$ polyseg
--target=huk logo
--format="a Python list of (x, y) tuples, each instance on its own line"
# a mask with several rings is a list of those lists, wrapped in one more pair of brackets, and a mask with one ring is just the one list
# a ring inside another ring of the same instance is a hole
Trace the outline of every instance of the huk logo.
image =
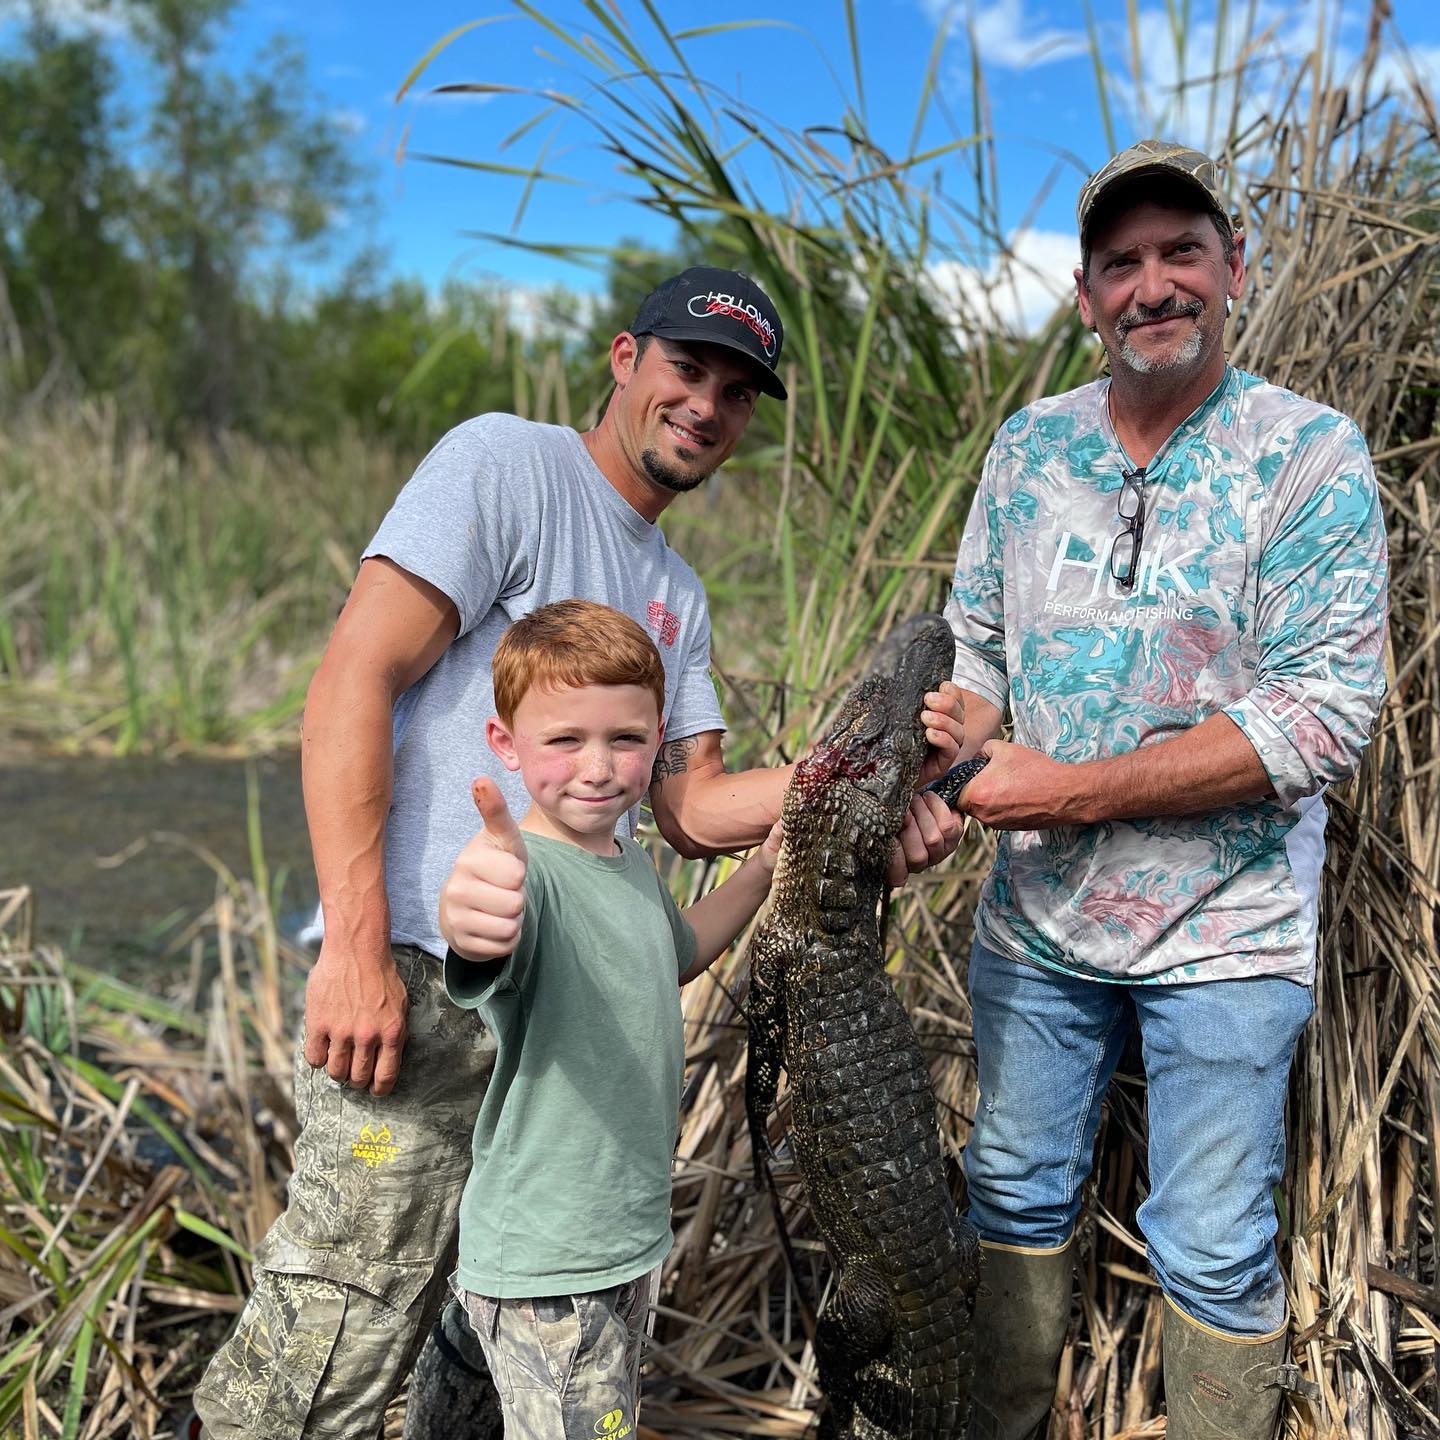
[(594, 1424), (594, 1433), (606, 1440), (621, 1440), (630, 1435), (633, 1427), (624, 1423), (625, 1418), (623, 1409), (615, 1409), (601, 1416)]
[[(1162, 534), (1155, 545), (1143, 551), (1140, 558), (1140, 574), (1136, 589), (1152, 593), (1158, 592), (1161, 576), (1169, 576), (1173, 589), (1185, 597), (1194, 598), (1197, 592), (1180, 568), (1200, 552), (1200, 547), (1195, 546), (1167, 557), (1166, 551), (1172, 537)], [(1090, 573), (1094, 579), (1088, 599), (1093, 600), (1098, 597), (1101, 585), (1110, 573), (1110, 553), (1115, 536), (1095, 549), (1081, 540), (1082, 547), (1092, 550), (1093, 559), (1072, 558), (1069, 553), (1072, 537), (1072, 532), (1065, 530), (1061, 534), (1047, 584), (1047, 590), (1056, 591), (1063, 572), (1068, 567)], [(1111, 581), (1112, 598), (1118, 598), (1119, 592)]]
[(392, 1163), (400, 1148), (393, 1140), (388, 1125), (381, 1125), (376, 1129), (367, 1123), (362, 1128), (357, 1138), (352, 1144), (352, 1156), (363, 1160), (367, 1168), (375, 1168), (384, 1163)]
[(733, 295), (711, 291), (706, 294), (693, 296), (688, 303), (689, 313), (696, 318), (705, 318), (712, 315), (726, 316), (740, 321), (753, 331), (760, 341), (767, 357), (773, 360), (776, 352), (776, 341), (772, 323), (752, 304), (739, 302)]
[(654, 599), (647, 606), (647, 625), (668, 648), (673, 646), (679, 634), (680, 620), (677, 614), (668, 610), (661, 600)]
[[(1121, 589), (1111, 575), (1110, 557), (1116, 536), (1106, 537), (1096, 546), (1067, 529), (1061, 532), (1045, 588), (1053, 595), (1063, 587), (1073, 596), (1075, 579), (1088, 586), (1088, 593), (1067, 602), (1047, 598), (1043, 610), (1070, 619), (1112, 619), (1111, 610), (1094, 608), (1104, 586), (1106, 598), (1119, 602), (1131, 593)], [(1163, 611), (1161, 618), (1190, 620), (1196, 612), (1184, 601), (1197, 598), (1198, 591), (1182, 569), (1200, 553), (1200, 546), (1172, 552), (1173, 536), (1161, 534), (1155, 544), (1142, 551), (1133, 594), (1152, 597), (1159, 604), (1149, 608)], [(1076, 542), (1077, 554), (1072, 554), (1072, 540)]]

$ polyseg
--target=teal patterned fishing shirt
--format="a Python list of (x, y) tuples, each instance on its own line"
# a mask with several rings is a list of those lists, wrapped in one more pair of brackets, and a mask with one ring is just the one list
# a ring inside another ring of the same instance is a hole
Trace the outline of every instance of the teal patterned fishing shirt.
[(978, 933), (993, 949), (1071, 973), (1124, 982), (1172, 983), (1260, 975), (1312, 981), (1325, 822), (1324, 788), (1354, 773), (1384, 692), (1387, 553), (1377, 486), (1365, 440), (1347, 416), (1229, 367), (1215, 392), (1176, 430), (1145, 470), (1143, 547), (1134, 590), (1124, 591), (1109, 575), (1123, 471), (1133, 469), (1108, 417), (1108, 379), (1030, 405), (1002, 425), (989, 453), (961, 543), (947, 616), (957, 639), (956, 682), (1013, 714), (1014, 740), (1067, 763), (1113, 756), (1177, 735), (1219, 711), (1230, 717), (1254, 746), (1275, 790), (1272, 798), (1195, 815), (1004, 833), (977, 912)]

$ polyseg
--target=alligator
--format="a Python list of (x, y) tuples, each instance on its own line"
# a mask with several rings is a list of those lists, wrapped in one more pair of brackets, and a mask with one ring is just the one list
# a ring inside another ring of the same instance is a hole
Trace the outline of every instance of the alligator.
[[(773, 1191), (768, 1125), (782, 1067), (789, 1081), (791, 1147), (814, 1220), (838, 1275), (829, 1301), (814, 1323), (814, 1345), (825, 1405), (820, 1414), (820, 1436), (879, 1440), (945, 1440), (965, 1434), (974, 1361), (969, 1326), (979, 1274), (978, 1236), (956, 1210), (945, 1170), (928, 1067), (903, 1006), (886, 975), (878, 914), (888, 861), (925, 756), (922, 696), (952, 674), (954, 641), (943, 617), (923, 614), (901, 624), (882, 644), (869, 672), (853, 689), (824, 739), (797, 767), (783, 802), (784, 839), (767, 910), (752, 941), (746, 1106), (758, 1180)], [(933, 787), (950, 801), (982, 761), (958, 766)]]

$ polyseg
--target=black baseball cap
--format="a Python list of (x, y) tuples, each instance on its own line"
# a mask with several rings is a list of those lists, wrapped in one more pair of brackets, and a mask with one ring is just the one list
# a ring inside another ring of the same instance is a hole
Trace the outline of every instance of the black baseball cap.
[(754, 280), (739, 272), (716, 267), (694, 266), (663, 282), (642, 301), (629, 331), (636, 336), (651, 334), (668, 339), (707, 342), (733, 349), (753, 360), (759, 368), (758, 383), (761, 391), (783, 401), (788, 393), (775, 372), (783, 341), (783, 327), (771, 300)]

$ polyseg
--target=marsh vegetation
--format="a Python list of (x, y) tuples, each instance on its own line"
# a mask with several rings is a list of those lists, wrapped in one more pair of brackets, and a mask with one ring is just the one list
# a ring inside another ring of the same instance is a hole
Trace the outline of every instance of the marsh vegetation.
[[(1437, 120), (1432, 100), (1395, 54), (1378, 9), (1364, 54), (1338, 74), (1322, 41), (1303, 66), (1268, 69), (1261, 35), (1211, 84), (1213, 128), (1251, 244), (1249, 291), (1230, 320), (1235, 363), (1351, 413), (1368, 436), (1381, 479), (1392, 552), (1390, 691), (1361, 775), (1333, 796), (1316, 1009), (1294, 1072), (1281, 1241), (1301, 1389), (1286, 1415), (1292, 1436), (1440, 1435), (1440, 1272), (1435, 1235), (1440, 1176), (1440, 404)], [(685, 36), (640, 34), (598, 0), (588, 40), (533, 24), (574, 66), (573, 94), (518, 97), (517, 130), (557, 107), (612, 148), (638, 199), (674, 218), (685, 250), (713, 255), (759, 277), (786, 317), (788, 406), (760, 416), (745, 450), (707, 496), (674, 508), (671, 536), (707, 579), (715, 611), (716, 658), (738, 763), (790, 759), (816, 731), (873, 639), (894, 616), (940, 602), (966, 504), (992, 432), (1015, 407), (1097, 374), (1095, 343), (1063, 308), (1037, 334), (1011, 334), (979, 285), (959, 293), (937, 282), (945, 263), (990, 254), (998, 286), (1013, 258), (994, 226), (982, 75), (974, 78), (975, 128), (927, 154), (887, 153), (869, 138), (859, 102), (835, 124), (800, 133), (769, 125), (689, 69)], [(0, 900), (0, 1164), (0, 1433), (150, 1436), (193, 1381), (197, 1363), (246, 1292), (250, 1250), (279, 1207), (295, 1126), (288, 1099), (291, 1021), (305, 962), (278, 936), (259, 834), (250, 876), (225, 874), (179, 950), (189, 977), (161, 999), (58, 955), (29, 928), (23, 890)], [(400, 455), (359, 439), (294, 453), (249, 440), (163, 445), (98, 404), (6, 427), (0, 543), (0, 650), (7, 720), (69, 744), (277, 743), (290, 734), (306, 677), (362, 542), (406, 467)], [(669, 1260), (644, 1421), (661, 1435), (801, 1435), (815, 1399), (813, 1360), (766, 1203), (754, 1193), (743, 1114), (743, 945), (686, 999), (690, 1067), (676, 1184), (676, 1246)], [(1123, 1077), (1111, 1094), (1083, 1236), (1081, 1288), (1061, 1375), (1067, 1436), (1160, 1435), (1159, 1293), (1147, 1275), (1133, 1215), (1146, 1190), (1143, 1090)], [(963, 959), (988, 845), (973, 833), (952, 862), (898, 896), (891, 920), (894, 978), (930, 1051), (947, 1146), (964, 1147), (975, 1081)], [(510, 408), (583, 425), (597, 399), (593, 374), (512, 353)], [(797, 1185), (784, 1207), (814, 1288), (824, 1273)], [(728, 862), (674, 867), (676, 891), (695, 892)], [(949, 163), (973, 180), (962, 204), (931, 177)], [(748, 168), (762, 162), (785, 198), (762, 204)], [(934, 57), (915, 87), (921, 110), (934, 101)]]

